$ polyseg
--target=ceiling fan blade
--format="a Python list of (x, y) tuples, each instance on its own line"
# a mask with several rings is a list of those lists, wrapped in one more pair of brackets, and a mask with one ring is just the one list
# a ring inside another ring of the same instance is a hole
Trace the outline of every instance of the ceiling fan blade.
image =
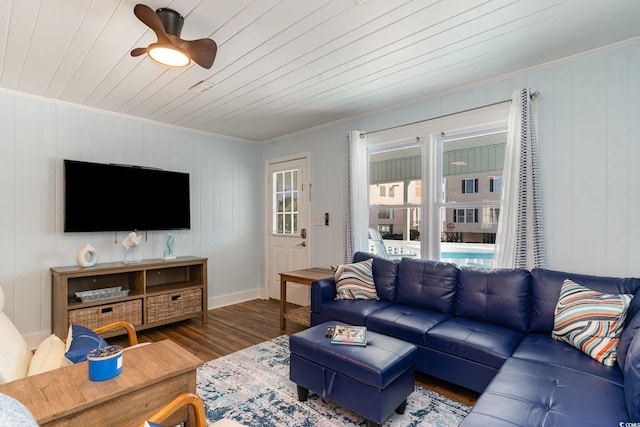
[(132, 57), (136, 57), (147, 53), (147, 48), (136, 48), (131, 51), (131, 55)]
[(215, 59), (217, 52), (217, 44), (212, 39), (198, 39), (196, 40), (180, 40), (179, 47), (186, 51), (192, 60), (202, 67), (210, 69)]
[(171, 43), (164, 28), (163, 24), (161, 20), (156, 13), (149, 7), (145, 5), (141, 4), (137, 4), (134, 8), (134, 13), (137, 18), (154, 31), (157, 37), (159, 43)]

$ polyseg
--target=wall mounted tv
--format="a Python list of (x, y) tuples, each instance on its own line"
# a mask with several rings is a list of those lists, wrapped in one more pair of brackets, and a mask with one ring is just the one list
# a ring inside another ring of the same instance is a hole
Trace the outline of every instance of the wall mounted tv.
[(190, 185), (189, 174), (136, 166), (93, 163), (64, 159), (64, 232), (116, 231), (137, 231), (190, 229)]

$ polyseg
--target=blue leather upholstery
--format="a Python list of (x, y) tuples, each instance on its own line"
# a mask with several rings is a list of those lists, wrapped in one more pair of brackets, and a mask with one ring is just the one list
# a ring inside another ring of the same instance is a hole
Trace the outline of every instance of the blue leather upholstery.
[(339, 300), (329, 301), (324, 304), (321, 311), (322, 315), (330, 319), (353, 325), (365, 325), (366, 318), (379, 310), (394, 305), (391, 302), (382, 300), (372, 300)]
[(552, 364), (516, 358), (509, 358), (475, 404), (473, 410), (461, 423), (461, 427), (531, 426), (592, 427), (618, 426), (620, 422), (630, 421), (624, 398), (624, 389), (620, 385), (590, 374)]
[(436, 325), (449, 318), (449, 316), (445, 314), (410, 306), (399, 304), (394, 304), (368, 315), (366, 319), (367, 329), (395, 337), (415, 344), (426, 345), (426, 335), (429, 330)]
[(629, 414), (631, 419), (637, 423), (640, 419), (640, 334), (635, 334), (629, 348), (624, 369), (624, 380), (625, 396)]
[(332, 400), (379, 424), (383, 422), (407, 397), (414, 389), (416, 346), (400, 340), (373, 332), (367, 332), (367, 347), (330, 344), (330, 340), (324, 336), (328, 325), (335, 325), (336, 322), (327, 322), (290, 336), (290, 379), (299, 386), (315, 391), (324, 399)]
[(424, 373), (464, 387), (479, 393), (483, 391), (497, 373), (498, 369), (485, 364), (473, 361), (466, 358), (454, 355), (427, 347), (418, 347), (419, 352), (416, 364), (416, 370)]
[(501, 269), (489, 270), (476, 268), (462, 267), (459, 274), (459, 282), (456, 294), (456, 315), (462, 317), (478, 320), (508, 327), (523, 333), (527, 331), (529, 320), (530, 273), (526, 270), (517, 270)]
[(360, 262), (368, 259), (373, 258), (372, 270), (375, 281), (376, 291), (380, 299), (394, 302), (396, 298), (398, 279), (397, 275), (398, 265), (401, 259), (396, 259), (390, 260), (374, 255), (361, 252), (355, 252), (353, 262)]
[(640, 329), (640, 313), (636, 313), (632, 318), (627, 317), (627, 323), (621, 335), (620, 340), (618, 344), (618, 364), (621, 370), (624, 370), (627, 354), (631, 343), (634, 338), (638, 333)]
[[(335, 319), (366, 325), (370, 330), (398, 338), (417, 345), (416, 370), (483, 393), (463, 425), (468, 426), (486, 426), (617, 425), (621, 422), (640, 422), (640, 279), (592, 276), (544, 269), (527, 270), (459, 268), (453, 264), (405, 258), (397, 264), (387, 261), (378, 264), (390, 299), (395, 285), (395, 300), (389, 299), (358, 305), (343, 301), (335, 301), (335, 283), (332, 279), (314, 282), (312, 286), (312, 324)], [(569, 345), (552, 339), (555, 309), (564, 279), (569, 279), (592, 289), (612, 294), (624, 293), (637, 295), (631, 302), (618, 348), (618, 366), (607, 367)], [(371, 258), (372, 254), (358, 253), (353, 257), (359, 261)], [(379, 280), (374, 270), (374, 281)], [(392, 277), (395, 267), (397, 278)]]
[(513, 352), (524, 337), (523, 333), (501, 326), (460, 317), (454, 317), (433, 327), (427, 334), (427, 346), (445, 353), (453, 355), (498, 369)]
[(398, 292), (396, 302), (402, 304), (417, 306), (448, 314), (453, 312), (455, 300), (455, 294), (458, 278), (458, 270), (455, 264), (445, 263), (433, 261), (402, 258), (400, 262), (398, 277)]
[(591, 375), (596, 376), (619, 385), (623, 387), (624, 381), (622, 373), (617, 366), (609, 367), (597, 361), (576, 348), (559, 341), (554, 340), (550, 335), (544, 334), (533, 333), (526, 336), (514, 352), (512, 356), (518, 358), (553, 364), (585, 373)]

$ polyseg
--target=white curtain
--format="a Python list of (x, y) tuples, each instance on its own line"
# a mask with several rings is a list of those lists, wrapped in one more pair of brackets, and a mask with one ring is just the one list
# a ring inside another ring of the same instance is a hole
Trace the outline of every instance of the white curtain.
[(544, 267), (546, 263), (542, 214), (542, 201), (537, 139), (537, 108), (536, 95), (532, 96), (528, 88), (514, 92), (510, 111), (508, 135), (503, 173), (503, 188), (494, 256), (494, 267), (525, 268)]
[(368, 246), (368, 225), (367, 192), (368, 188), (367, 177), (366, 136), (362, 131), (352, 131), (347, 134), (345, 147), (346, 153), (346, 199), (345, 244), (344, 263), (352, 262), (353, 254), (357, 251), (366, 251)]

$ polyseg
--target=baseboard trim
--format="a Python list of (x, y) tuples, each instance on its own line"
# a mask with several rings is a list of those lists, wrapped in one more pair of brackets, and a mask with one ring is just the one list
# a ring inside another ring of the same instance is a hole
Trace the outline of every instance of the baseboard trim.
[(248, 291), (239, 292), (237, 293), (214, 297), (208, 297), (208, 310), (214, 309), (239, 303), (256, 299), (265, 299), (264, 294), (264, 289), (261, 288)]

